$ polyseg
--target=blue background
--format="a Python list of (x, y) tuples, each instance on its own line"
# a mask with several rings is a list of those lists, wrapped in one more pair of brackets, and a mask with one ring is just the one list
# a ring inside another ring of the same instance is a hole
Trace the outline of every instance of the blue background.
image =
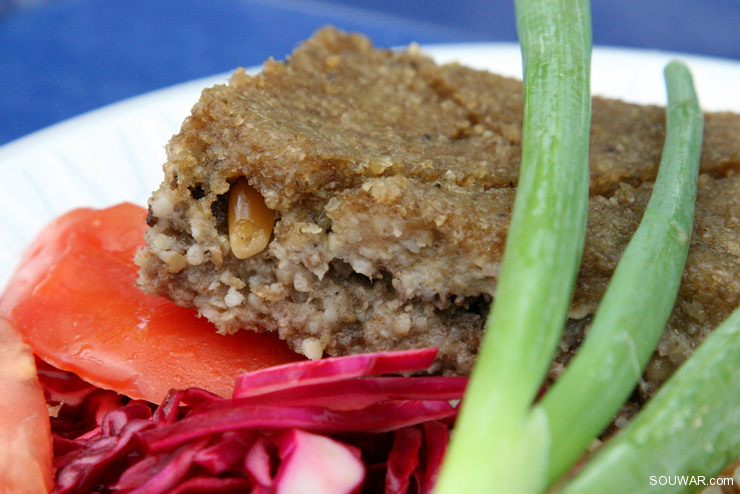
[[(236, 67), (260, 65), (267, 57), (284, 58), (300, 41), (326, 23), (368, 34), (378, 46), (479, 41), (516, 41), (513, 0), (439, 0), (435, 1), (351, 0), (301, 1), (207, 0), (0, 0), (0, 144), (60, 121), (119, 100), (173, 84), (231, 70)], [(740, 2), (735, 0), (592, 0), (594, 44), (669, 50), (740, 60)]]

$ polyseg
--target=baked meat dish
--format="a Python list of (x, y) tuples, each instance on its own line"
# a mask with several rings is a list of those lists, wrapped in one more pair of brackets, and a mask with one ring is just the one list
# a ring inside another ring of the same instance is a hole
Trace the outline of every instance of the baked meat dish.
[[(434, 346), (439, 348), (436, 372), (468, 374), (473, 364), (496, 283), (518, 176), (522, 120), (522, 85), (519, 81), (453, 64), (439, 66), (413, 46), (401, 51), (375, 49), (367, 38), (325, 27), (283, 61), (268, 60), (259, 75), (237, 70), (227, 84), (206, 88), (179, 132), (168, 144), (163, 183), (150, 198), (146, 247), (137, 254), (141, 288), (197, 310), (226, 334), (244, 329), (277, 332), (293, 349), (309, 357)], [(593, 103), (590, 161), (591, 170), (588, 233), (582, 266), (553, 378), (580, 342), (622, 252), (638, 224), (652, 188), (662, 150), (665, 127), (664, 109), (595, 97)], [(641, 386), (648, 395), (740, 301), (740, 116), (728, 113), (709, 113), (706, 119), (696, 217), (688, 263), (673, 314)]]

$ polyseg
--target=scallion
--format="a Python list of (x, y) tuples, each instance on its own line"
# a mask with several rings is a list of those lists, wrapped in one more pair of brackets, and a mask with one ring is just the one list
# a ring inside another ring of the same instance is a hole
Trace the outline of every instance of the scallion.
[(550, 482), (555, 480), (572, 466), (592, 440), (606, 428), (633, 390), (654, 350), (671, 314), (685, 266), (692, 230), (703, 129), (703, 120), (689, 70), (681, 63), (674, 61), (664, 68), (668, 96), (666, 137), (658, 175), (647, 207), (640, 224), (623, 255), (598, 308), (583, 345), (564, 373), (540, 403), (548, 418), (552, 441), (549, 471)]
[(515, 0), (517, 25), (522, 49), (524, 73), (524, 132), (519, 183), (495, 298), (486, 326), (486, 332), (435, 492), (439, 494), (538, 492), (545, 486), (549, 447), (549, 434), (543, 412), (532, 413), (532, 403), (549, 368), (566, 319), (584, 244), (588, 195), (588, 151), (591, 101), (589, 88), (591, 45), (590, 7), (588, 0)]
[(738, 309), (703, 342), (692, 356), (684, 363), (623, 432), (615, 437), (590, 461), (576, 478), (562, 490), (562, 494), (590, 494), (596, 492), (604, 494), (657, 494), (694, 492), (704, 485), (710, 485), (710, 478), (740, 456), (740, 345), (740, 309)]

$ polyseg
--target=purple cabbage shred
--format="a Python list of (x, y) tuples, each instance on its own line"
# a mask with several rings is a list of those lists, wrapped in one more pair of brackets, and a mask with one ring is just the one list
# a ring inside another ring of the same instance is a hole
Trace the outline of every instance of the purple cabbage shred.
[(461, 400), (467, 379), (459, 377), (403, 377), (392, 374), (425, 370), (432, 361), (437, 350), (427, 349), (333, 358), (289, 364), (246, 374), (237, 379), (233, 398), (225, 399), (201, 389), (173, 390), (160, 405), (132, 400), (86, 383), (70, 372), (60, 371), (38, 360), (39, 375), (49, 405), (58, 411), (52, 419), (56, 475), (55, 494), (110, 494), (206, 493), (291, 494), (297, 492), (329, 494), (431, 494), (457, 411), (451, 402)]

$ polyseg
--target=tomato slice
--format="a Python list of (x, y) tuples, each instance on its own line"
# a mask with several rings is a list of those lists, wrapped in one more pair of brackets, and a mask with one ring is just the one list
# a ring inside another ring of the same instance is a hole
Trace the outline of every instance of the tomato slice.
[(245, 372), (302, 359), (274, 334), (240, 331), (233, 335), (218, 334), (214, 325), (197, 315), (195, 311), (177, 306), (165, 299), (144, 293), (135, 286), (137, 268), (133, 262), (134, 253), (143, 246), (146, 210), (128, 202), (102, 210), (76, 209), (58, 218), (44, 229), (29, 248), (0, 299), (0, 313), (13, 323), (40, 358), (61, 369), (73, 372), (92, 384), (138, 399), (160, 402), (172, 388), (200, 387), (225, 397), (231, 396), (235, 376)]
[(23, 343), (21, 335), (5, 320), (0, 319), (0, 411), (0, 492), (19, 494), (45, 494), (53, 488), (52, 471), (52, 440), (49, 417), (43, 390), (37, 379), (33, 355), (29, 347)]

